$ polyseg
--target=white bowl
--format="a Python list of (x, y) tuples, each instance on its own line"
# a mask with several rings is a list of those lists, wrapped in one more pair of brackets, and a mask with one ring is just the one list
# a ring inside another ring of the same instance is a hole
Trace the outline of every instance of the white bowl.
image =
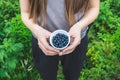
[[(70, 36), (67, 31), (63, 30), (57, 30), (53, 32), (52, 33), (49, 40), (50, 41), (50, 45), (55, 48), (59, 50), (62, 50), (66, 48), (66, 46), (67, 48), (70, 43)], [(57, 33), (63, 34), (67, 36), (68, 36), (68, 41), (67, 45), (61, 48), (58, 48), (54, 46), (52, 42), (53, 38), (56, 34), (59, 34)]]

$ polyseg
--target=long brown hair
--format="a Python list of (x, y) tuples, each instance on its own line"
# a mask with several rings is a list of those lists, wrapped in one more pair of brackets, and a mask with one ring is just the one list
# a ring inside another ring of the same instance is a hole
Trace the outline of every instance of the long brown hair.
[[(81, 10), (81, 9), (85, 9), (88, 5), (88, 1), (90, 0), (65, 0), (64, 3), (65, 3), (66, 15), (67, 18), (71, 26), (72, 25), (75, 23), (74, 14)], [(30, 11), (29, 9), (30, 13), (30, 18), (33, 18), (33, 20), (36, 24), (38, 17), (42, 15), (42, 25), (41, 23), (42, 27), (46, 22), (46, 10), (47, 6), (46, 8), (47, 4), (47, 0), (29, 0), (30, 4)]]

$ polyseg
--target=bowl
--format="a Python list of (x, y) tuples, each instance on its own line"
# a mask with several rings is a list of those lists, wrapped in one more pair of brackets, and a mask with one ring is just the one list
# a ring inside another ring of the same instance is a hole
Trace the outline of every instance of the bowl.
[(51, 46), (59, 50), (62, 50), (69, 46), (70, 42), (70, 36), (67, 31), (63, 30), (57, 30), (53, 32), (52, 33), (49, 40)]

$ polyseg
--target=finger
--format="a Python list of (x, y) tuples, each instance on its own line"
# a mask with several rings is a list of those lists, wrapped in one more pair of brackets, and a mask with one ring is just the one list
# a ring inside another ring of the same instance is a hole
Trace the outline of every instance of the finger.
[(62, 56), (63, 52), (61, 51), (59, 54), (59, 56)]
[(64, 53), (73, 49), (79, 44), (80, 44), (80, 39), (79, 38), (75, 38), (73, 42), (72, 42), (70, 46), (68, 46), (64, 51), (63, 49), (63, 53)]
[(50, 56), (57, 55), (57, 53), (55, 52), (50, 51), (45, 49), (45, 47), (39, 42), (38, 44), (41, 49), (44, 53), (46, 55)]
[(66, 55), (71, 53), (75, 50), (73, 49), (71, 50), (67, 50), (69, 51), (62, 52), (62, 55)]
[(70, 37), (70, 44), (72, 44), (74, 40), (74, 37)]
[(41, 42), (43, 46), (44, 46), (46, 50), (52, 51), (58, 53), (59, 53), (59, 50), (58, 50), (54, 48), (49, 45), (47, 39), (42, 39)]
[(64, 54), (61, 55), (65, 55), (73, 52), (75, 50), (73, 49), (69, 50), (68, 50), (62, 53)]

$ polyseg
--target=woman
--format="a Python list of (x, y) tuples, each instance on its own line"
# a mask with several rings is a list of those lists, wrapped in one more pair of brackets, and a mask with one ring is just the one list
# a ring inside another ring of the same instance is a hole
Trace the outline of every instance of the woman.
[[(56, 75), (57, 77), (58, 63), (60, 60), (61, 62), (61, 63), (63, 67), (63, 73), (65, 77), (65, 80), (78, 80), (83, 64), (84, 59), (86, 54), (88, 41), (87, 39), (87, 35), (88, 25), (92, 23), (97, 17), (99, 13), (99, 6), (100, 0), (20, 0), (21, 14), (22, 19), (27, 28), (33, 33), (32, 49), (33, 55), (33, 59), (36, 67), (40, 74), (43, 79), (44, 80), (57, 80)], [(72, 40), (71, 44), (65, 49), (61, 51), (58, 50), (54, 48), (49, 45), (48, 40), (50, 36), (52, 31), (54, 31), (58, 29), (62, 29), (68, 31), (69, 34)]]

